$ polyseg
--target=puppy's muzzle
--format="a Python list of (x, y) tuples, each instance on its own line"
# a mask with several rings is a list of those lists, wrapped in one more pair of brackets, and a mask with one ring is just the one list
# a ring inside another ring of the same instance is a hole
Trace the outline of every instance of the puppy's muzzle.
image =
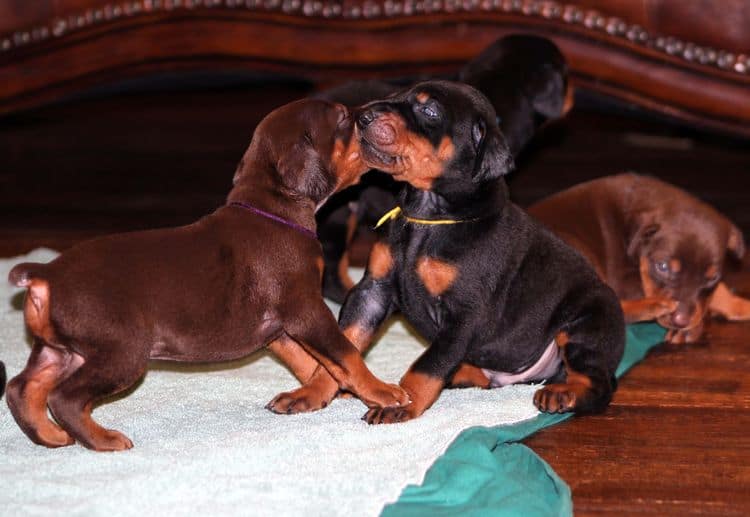
[(358, 124), (363, 133), (366, 133), (368, 140), (374, 144), (381, 146), (388, 146), (395, 143), (397, 136), (397, 132), (394, 126), (388, 122), (378, 118), (376, 114), (371, 110), (366, 110), (358, 117)]

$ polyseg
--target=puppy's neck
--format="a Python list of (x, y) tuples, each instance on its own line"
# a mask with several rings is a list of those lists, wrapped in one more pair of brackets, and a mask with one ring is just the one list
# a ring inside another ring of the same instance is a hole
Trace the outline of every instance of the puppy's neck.
[(315, 214), (316, 206), (315, 202), (308, 198), (291, 195), (280, 186), (262, 176), (247, 175), (238, 181), (228, 195), (225, 203), (244, 203), (287, 220), (315, 232), (316, 228)]
[(507, 188), (503, 180), (489, 182), (470, 194), (454, 195), (427, 190), (421, 190), (407, 184), (400, 192), (398, 202), (405, 214), (411, 217), (427, 219), (453, 219), (460, 220), (479, 219), (501, 213), (508, 204), (508, 197)]

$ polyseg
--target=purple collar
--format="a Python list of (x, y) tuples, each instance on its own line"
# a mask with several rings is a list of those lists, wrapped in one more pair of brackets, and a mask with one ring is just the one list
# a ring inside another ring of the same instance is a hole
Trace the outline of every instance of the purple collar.
[(228, 206), (233, 206), (245, 209), (256, 214), (283, 224), (313, 239), (317, 240), (317, 236), (315, 232), (298, 224), (278, 216), (255, 207), (247, 203), (239, 201), (228, 203)]

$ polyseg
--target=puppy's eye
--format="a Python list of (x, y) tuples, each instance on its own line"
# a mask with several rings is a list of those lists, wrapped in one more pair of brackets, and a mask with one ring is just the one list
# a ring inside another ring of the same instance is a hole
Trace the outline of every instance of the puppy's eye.
[(670, 272), (670, 268), (669, 263), (668, 261), (658, 261), (654, 263), (654, 268), (657, 273), (663, 276), (667, 276)]
[(426, 104), (420, 104), (416, 106), (416, 110), (430, 120), (436, 120), (440, 118), (440, 113), (434, 104), (428, 103)]

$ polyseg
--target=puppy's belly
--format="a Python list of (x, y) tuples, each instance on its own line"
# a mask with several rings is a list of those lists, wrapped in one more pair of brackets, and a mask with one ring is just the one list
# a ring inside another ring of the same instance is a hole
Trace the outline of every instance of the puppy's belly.
[(541, 381), (552, 377), (559, 369), (562, 362), (562, 354), (557, 344), (553, 339), (537, 362), (525, 370), (520, 372), (514, 373), (503, 372), (486, 369), (481, 369), (490, 382), (491, 387), (500, 387), (515, 384), (537, 381)]
[(266, 311), (260, 320), (245, 316), (236, 318), (240, 325), (232, 321), (216, 322), (211, 330), (198, 328), (192, 331), (162, 328), (152, 342), (149, 355), (150, 359), (195, 362), (230, 361), (244, 357), (267, 345), (281, 331), (281, 323), (275, 315), (271, 316), (270, 311)]

